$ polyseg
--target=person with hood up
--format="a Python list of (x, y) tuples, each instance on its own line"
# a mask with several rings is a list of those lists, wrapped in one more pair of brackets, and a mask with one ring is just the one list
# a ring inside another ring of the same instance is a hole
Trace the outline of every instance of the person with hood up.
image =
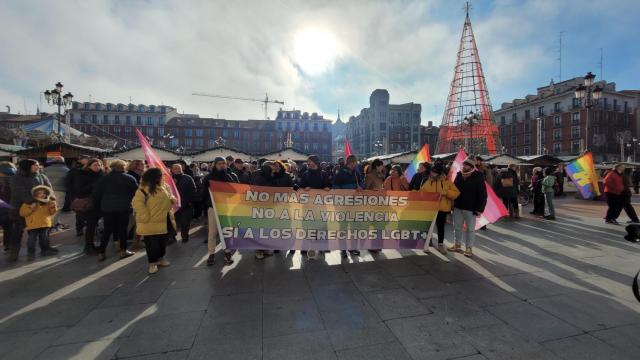
[(213, 266), (215, 262), (215, 255), (216, 243), (219, 238), (221, 244), (224, 251), (225, 265), (229, 265), (233, 264), (231, 249), (226, 249), (225, 243), (219, 237), (218, 230), (218, 220), (214, 210), (213, 212), (211, 199), (209, 191), (209, 182), (212, 181), (239, 183), (236, 175), (228, 171), (227, 166), (227, 159), (220, 157), (216, 157), (213, 162), (213, 166), (209, 174), (204, 177), (203, 182), (202, 194), (201, 195), (206, 207), (209, 208), (208, 214), (208, 234), (207, 238), (208, 250), (207, 266)]
[(11, 233), (9, 261), (17, 261), (21, 247), (21, 243), (26, 224), (25, 219), (18, 213), (23, 204), (29, 205), (35, 202), (31, 192), (33, 188), (39, 185), (43, 185), (51, 188), (51, 184), (48, 178), (40, 172), (40, 166), (37, 160), (29, 159), (23, 159), (18, 164), (18, 170), (15, 175), (10, 178), (11, 199), (11, 203), (10, 217), (13, 222), (13, 227)]
[(447, 250), (457, 252), (462, 252), (461, 244), (464, 239), (465, 245), (464, 255), (471, 258), (473, 254), (472, 250), (475, 238), (475, 233), (476, 217), (484, 212), (487, 201), (487, 193), (485, 185), (485, 179), (483, 175), (475, 169), (475, 161), (469, 156), (463, 163), (461, 171), (457, 173), (454, 183), (455, 186), (460, 192), (459, 196), (454, 200), (453, 219), (454, 227), (454, 244)]
[(19, 210), (20, 216), (24, 217), (28, 234), (27, 246), (28, 248), (28, 260), (35, 260), (35, 246), (37, 242), (40, 247), (42, 256), (56, 255), (58, 250), (50, 246), (49, 239), (49, 232), (53, 224), (53, 216), (56, 214), (57, 208), (55, 197), (52, 196), (53, 191), (49, 186), (37, 185), (31, 191), (34, 200), (31, 204), (23, 203)]
[[(451, 213), (452, 209), (452, 202), (456, 200), (461, 193), (458, 189), (447, 177), (445, 171), (444, 166), (441, 162), (437, 162), (431, 167), (426, 167), (424, 172), (428, 171), (428, 177), (424, 182), (420, 190), (421, 192), (440, 193), (440, 199), (439, 210), (436, 217), (436, 224), (438, 239), (438, 244), (437, 248), (440, 253), (446, 254), (446, 250), (444, 245), (445, 227), (447, 215)], [(426, 243), (425, 248), (425, 252), (427, 252), (428, 247)]]

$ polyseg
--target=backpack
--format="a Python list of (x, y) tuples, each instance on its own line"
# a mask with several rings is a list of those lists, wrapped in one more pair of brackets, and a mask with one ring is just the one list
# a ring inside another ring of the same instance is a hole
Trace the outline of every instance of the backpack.
[(502, 178), (500, 179), (502, 187), (512, 187), (514, 186), (514, 182), (512, 177), (507, 177), (509, 178)]

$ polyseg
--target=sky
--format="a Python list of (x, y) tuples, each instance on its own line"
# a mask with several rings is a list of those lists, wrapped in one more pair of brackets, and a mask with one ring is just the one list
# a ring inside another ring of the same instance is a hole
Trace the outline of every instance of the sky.
[[(448, 93), (464, 19), (464, 1), (284, 0), (259, 1), (169, 0), (67, 0), (63, 1), (0, 0), (0, 112), (8, 105), (13, 113), (35, 113), (36, 109), (53, 112), (54, 108), (40, 100), (40, 94), (60, 80), (78, 101), (170, 105), (185, 113), (232, 119), (260, 119), (265, 116), (261, 103), (192, 96), (197, 92), (249, 98), (270, 98), (286, 102), (284, 108), (318, 113), (335, 120), (339, 110), (343, 121), (368, 106), (370, 93), (377, 88), (389, 89), (391, 103), (422, 103), (422, 122), (439, 124)], [(640, 0), (551, 0), (529, 1), (506, 0), (472, 1), (470, 15), (493, 107), (499, 110), (501, 103), (536, 92), (536, 88), (559, 80), (559, 35), (562, 31), (562, 80), (582, 75), (591, 70), (600, 79), (600, 48), (604, 53), (603, 78), (617, 83), (618, 90), (640, 88), (640, 29), (634, 16), (640, 8)], [(274, 118), (281, 105), (269, 104), (269, 117)]]

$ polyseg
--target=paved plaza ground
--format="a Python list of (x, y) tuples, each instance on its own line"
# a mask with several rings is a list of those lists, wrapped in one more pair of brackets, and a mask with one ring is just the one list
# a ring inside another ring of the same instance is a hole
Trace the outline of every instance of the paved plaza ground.
[(152, 276), (147, 275), (144, 251), (119, 262), (113, 252), (104, 263), (81, 254), (81, 242), (72, 230), (55, 236), (52, 243), (60, 248), (60, 255), (28, 263), (24, 254), (16, 265), (0, 261), (0, 359), (8, 359), (314, 359), (582, 359), (640, 359), (640, 305), (634, 299), (629, 285), (640, 264), (640, 246), (623, 240), (624, 226), (605, 225), (602, 219), (605, 204), (565, 198), (558, 200), (558, 221), (550, 222), (528, 217), (519, 221), (504, 220), (480, 232), (473, 260), (458, 254), (425, 254), (420, 251), (386, 250), (374, 257), (368, 254), (343, 261), (336, 251), (317, 261), (281, 253), (260, 261), (247, 251), (234, 254), (235, 264), (224, 268), (221, 259), (212, 267), (207, 267), (203, 228), (195, 226), (192, 241), (169, 246), (168, 256), (173, 265)]

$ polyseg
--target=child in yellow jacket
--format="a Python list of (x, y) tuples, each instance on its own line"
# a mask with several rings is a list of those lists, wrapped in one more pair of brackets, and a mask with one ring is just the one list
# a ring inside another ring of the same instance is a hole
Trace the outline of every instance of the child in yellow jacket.
[(28, 234), (28, 260), (35, 260), (35, 247), (37, 241), (41, 249), (41, 256), (54, 255), (58, 253), (57, 249), (51, 247), (49, 241), (49, 232), (53, 224), (53, 217), (57, 210), (57, 205), (54, 197), (52, 197), (52, 189), (46, 186), (41, 185), (33, 188), (31, 192), (34, 200), (31, 204), (23, 203), (19, 210), (20, 216), (24, 217)]

